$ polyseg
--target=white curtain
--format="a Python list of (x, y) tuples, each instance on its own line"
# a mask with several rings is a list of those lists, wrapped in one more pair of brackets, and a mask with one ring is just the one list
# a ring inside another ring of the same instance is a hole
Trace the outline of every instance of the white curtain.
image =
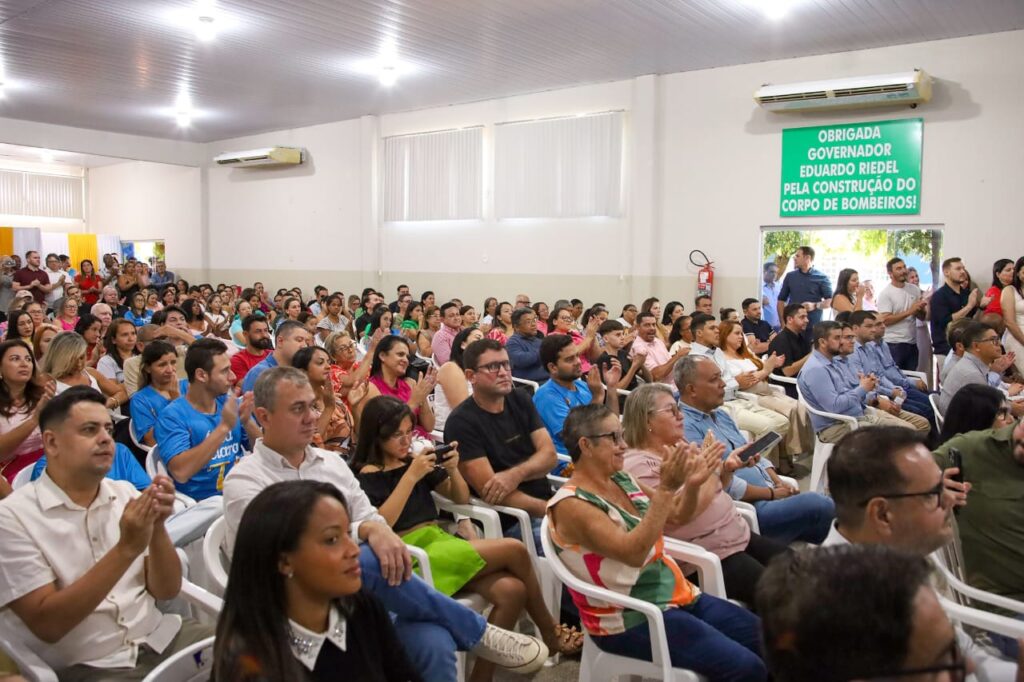
[(20, 171), (2, 170), (0, 174), (0, 214), (59, 218), (82, 219), (84, 185), (82, 177), (42, 174)]
[(497, 218), (559, 218), (621, 215), (623, 125), (624, 115), (621, 111), (597, 114), (502, 124), (495, 126), (495, 209)]
[(13, 228), (13, 249), (14, 253), (20, 255), (23, 259), (26, 252), (31, 250), (36, 251), (42, 251), (42, 236), (40, 228)]
[(123, 260), (121, 253), (121, 240), (119, 236), (115, 235), (96, 234), (97, 244), (97, 249), (100, 263), (95, 264), (98, 270), (102, 265), (102, 255), (109, 253), (113, 253), (117, 254), (119, 261)]
[(41, 237), (41, 254), (44, 259), (47, 254), (52, 253), (59, 254), (69, 254), (69, 242), (67, 233), (60, 233), (42, 232)]
[(382, 201), (381, 212), (384, 221), (415, 221), (473, 219), (482, 217), (482, 126), (459, 130), (434, 132), (384, 138), (381, 192)]

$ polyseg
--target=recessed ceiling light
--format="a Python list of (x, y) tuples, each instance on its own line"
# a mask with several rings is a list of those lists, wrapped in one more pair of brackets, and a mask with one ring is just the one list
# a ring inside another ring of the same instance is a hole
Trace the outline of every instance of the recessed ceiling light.
[(46, 149), (41, 149), (40, 152), (40, 158), (42, 162), (47, 163), (53, 163), (55, 159), (55, 154), (53, 151)]
[(386, 65), (381, 67), (378, 75), (379, 83), (385, 87), (391, 87), (396, 83), (398, 76), (397, 68), (393, 65)]
[(196, 5), (195, 27), (194, 28), (196, 38), (204, 42), (210, 42), (216, 38), (217, 30), (216, 20), (217, 18), (216, 6), (212, 0), (199, 0)]
[(178, 96), (175, 105), (175, 119), (178, 126), (182, 128), (190, 127), (194, 112), (192, 105), (191, 98), (187, 90), (183, 87)]
[(799, 0), (749, 0), (751, 4), (759, 9), (764, 15), (767, 18), (774, 21), (784, 18), (797, 3)]

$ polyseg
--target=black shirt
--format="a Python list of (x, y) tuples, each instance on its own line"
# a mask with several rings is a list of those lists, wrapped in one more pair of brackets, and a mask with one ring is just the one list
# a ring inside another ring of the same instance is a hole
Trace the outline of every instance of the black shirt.
[[(391, 528), (397, 533), (402, 533), (422, 523), (436, 520), (438, 516), (431, 492), (448, 478), (447, 472), (442, 468), (435, 468), (433, 472), (429, 473), (416, 483), (399, 517)], [(384, 504), (397, 487), (400, 480), (409, 469), (409, 464), (392, 470), (358, 473), (357, 478), (361, 487), (373, 505), (379, 508)]]
[[(629, 357), (627, 349), (620, 349), (616, 356), (620, 363), (623, 377), (627, 375), (632, 366), (632, 362)], [(611, 356), (606, 350), (598, 358), (595, 363), (599, 368), (602, 382), (604, 382), (604, 369), (610, 365)], [(641, 369), (634, 375), (626, 389), (631, 391), (636, 388), (639, 383), (638, 379)]]
[[(531, 438), (534, 431), (546, 429), (532, 401), (525, 391), (515, 388), (505, 399), (504, 410), (499, 414), (490, 413), (479, 407), (472, 396), (458, 405), (446, 419), (444, 434), (445, 442), (459, 441), (460, 461), (466, 462), (483, 457), (487, 458), (496, 473), (515, 467), (530, 458), (536, 452)], [(518, 490), (535, 498), (548, 500), (553, 494), (546, 477), (524, 481), (519, 485)], [(502, 516), (503, 524), (508, 517)]]
[(952, 321), (953, 314), (966, 306), (970, 295), (970, 286), (962, 287), (959, 293), (953, 291), (947, 283), (933, 292), (930, 301), (930, 328), (934, 355), (947, 355), (950, 349), (947, 339), (947, 327)]
[[(785, 357), (784, 364), (774, 370), (773, 374), (784, 375), (781, 369), (799, 361), (811, 352), (811, 342), (803, 335), (794, 333), (784, 326), (769, 345), (768, 354), (775, 353)], [(795, 386), (786, 383), (784, 387), (788, 396), (798, 398)]]
[(755, 323), (750, 321), (749, 318), (744, 317), (741, 322), (742, 330), (745, 335), (753, 335), (759, 342), (767, 342), (774, 332), (773, 327), (763, 320), (759, 320)]

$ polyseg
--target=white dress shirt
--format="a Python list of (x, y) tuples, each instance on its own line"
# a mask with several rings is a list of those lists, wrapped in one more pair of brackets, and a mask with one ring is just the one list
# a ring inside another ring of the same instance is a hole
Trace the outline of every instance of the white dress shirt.
[[(127, 502), (140, 494), (130, 483), (103, 479), (96, 497), (87, 509), (77, 504), (44, 472), (38, 480), (15, 491), (0, 504), (0, 608), (41, 587), (54, 583), (58, 590), (66, 588), (78, 580), (115, 546), (120, 538), (119, 521)], [(135, 667), (139, 644), (145, 644), (158, 653), (163, 651), (181, 628), (180, 616), (161, 614), (147, 589), (144, 562), (147, 551), (138, 557), (93, 612), (72, 629), (56, 644), (32, 647), (50, 666), (59, 669), (79, 663), (102, 668)], [(7, 607), (0, 611), (8, 623), (27, 633), (28, 629)]]
[(223, 489), (226, 535), (224, 549), (231, 556), (238, 528), (243, 512), (253, 498), (271, 484), (282, 481), (311, 480), (332, 483), (341, 491), (346, 501), (351, 522), (351, 537), (358, 539), (359, 526), (365, 521), (374, 521), (387, 525), (386, 519), (380, 515), (361, 488), (353, 472), (337, 453), (309, 446), (305, 450), (305, 457), (298, 468), (293, 467), (285, 458), (265, 445), (262, 438), (257, 440), (252, 453), (240, 459), (225, 478)]

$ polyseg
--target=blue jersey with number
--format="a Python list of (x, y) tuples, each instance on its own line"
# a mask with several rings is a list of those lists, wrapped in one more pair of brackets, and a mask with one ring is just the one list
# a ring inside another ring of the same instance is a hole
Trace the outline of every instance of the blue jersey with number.
[[(211, 414), (202, 413), (195, 409), (184, 396), (172, 401), (159, 415), (154, 434), (158, 445), (158, 454), (166, 466), (174, 457), (202, 443), (221, 421), (221, 412), (228, 395), (217, 398), (215, 412)], [(176, 489), (198, 501), (221, 493), (225, 477), (238, 458), (242, 456), (245, 443), (243, 426), (240, 419), (205, 466), (185, 483), (175, 481)], [(231, 395), (230, 399), (238, 400)]]

